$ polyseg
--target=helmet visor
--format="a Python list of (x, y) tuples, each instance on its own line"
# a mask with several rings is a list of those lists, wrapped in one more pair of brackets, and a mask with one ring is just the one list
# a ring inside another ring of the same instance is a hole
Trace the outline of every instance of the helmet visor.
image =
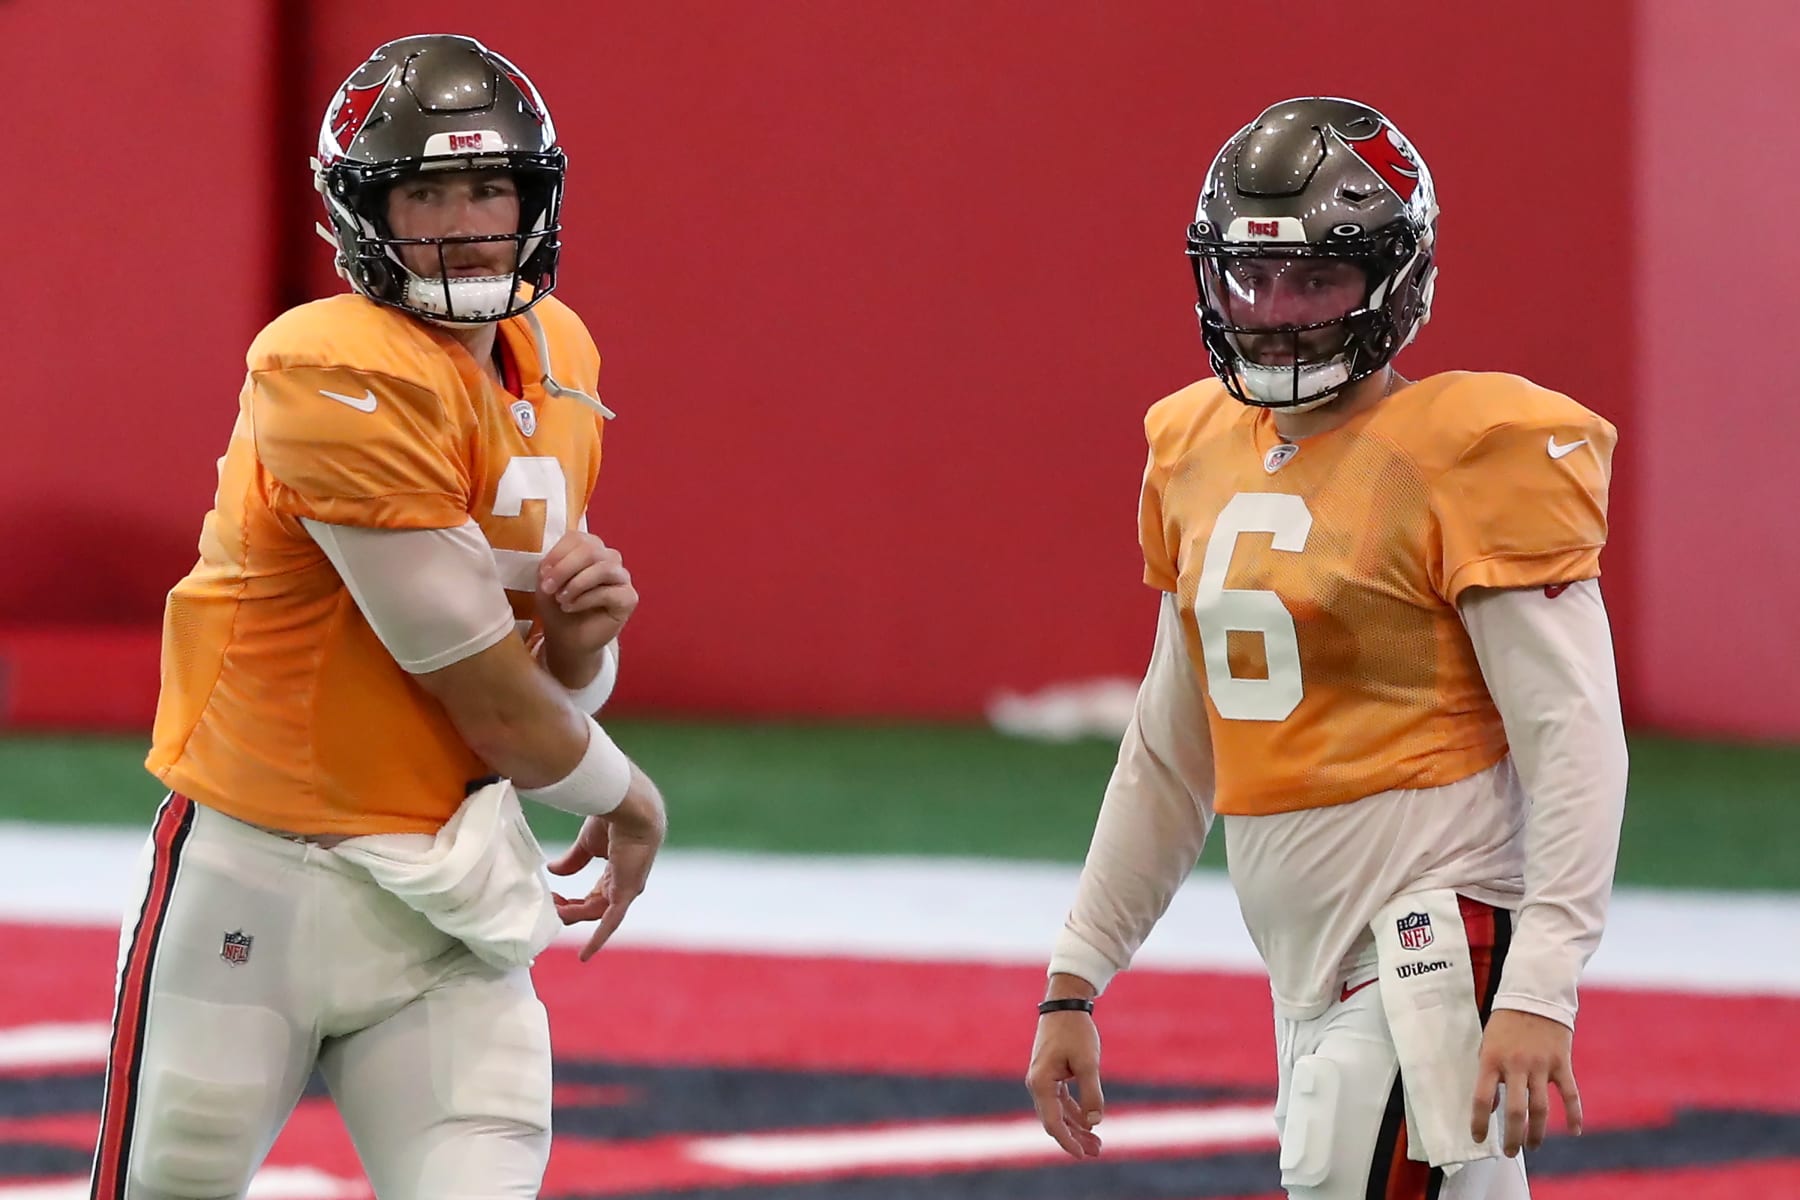
[(1266, 366), (1287, 366), (1328, 360), (1344, 350), (1350, 334), (1346, 318), (1366, 310), (1370, 296), (1370, 270), (1358, 259), (1316, 254), (1264, 253), (1246, 254), (1200, 254), (1193, 258), (1203, 309), (1207, 309), (1247, 363)]

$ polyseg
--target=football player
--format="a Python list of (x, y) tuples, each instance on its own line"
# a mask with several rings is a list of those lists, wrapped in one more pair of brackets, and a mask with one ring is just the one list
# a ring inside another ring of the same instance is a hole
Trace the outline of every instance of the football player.
[[(580, 319), (554, 298), (566, 158), (538, 89), (508, 60), (470, 38), (434, 34), (391, 41), (356, 69), (328, 105), (314, 167), (340, 269), (355, 291), (286, 312), (256, 338), (196, 565), (167, 598), (160, 699), (147, 767), (169, 787), (144, 855), (142, 900), (125, 917), (94, 1197), (241, 1197), (316, 1066), (322, 1072), (379, 1197), (535, 1197), (547, 1161), (551, 1104), (549, 1033), (527, 966), (562, 922), (600, 919), (584, 957), (610, 937), (643, 885), (666, 829), (661, 796), (593, 719), (617, 676), (617, 635), (638, 602), (620, 555), (584, 529), (601, 456), (600, 356)], [(566, 875), (600, 856), (609, 863), (588, 898), (552, 898), (517, 795), (587, 816), (575, 849), (550, 869)]]
[(1272, 106), (1227, 141), (1208, 171), (1187, 240), (1204, 343), (1216, 378), (1188, 386), (1150, 409), (1140, 528), (1147, 582), (1163, 594), (1153, 653), (1102, 807), (1071, 910), (1054, 949), (1027, 1082), (1045, 1129), (1073, 1157), (1097, 1155), (1102, 1102), (1094, 999), (1130, 960), (1191, 868), (1218, 813), (1243, 917), (1269, 973), (1275, 1018), (1281, 1182), (1296, 1199), (1525, 1197), (1522, 1150), (1542, 1143), (1553, 1088), (1575, 1133), (1583, 1120), (1570, 1058), (1579, 974), (1601, 937), (1624, 802), (1626, 760), (1609, 627), (1598, 583), (1614, 428), (1572, 400), (1514, 375), (1452, 372), (1409, 381), (1392, 364), (1430, 316), (1435, 270), (1437, 204), (1430, 172), (1409, 142), (1380, 112), (1348, 100), (1304, 97)]

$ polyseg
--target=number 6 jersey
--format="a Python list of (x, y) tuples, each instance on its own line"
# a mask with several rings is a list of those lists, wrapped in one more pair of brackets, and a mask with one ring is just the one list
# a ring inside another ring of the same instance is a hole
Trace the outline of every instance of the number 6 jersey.
[[(467, 780), (486, 773), (438, 704), (389, 655), (302, 521), (394, 530), (454, 528), (474, 519), (493, 548), (516, 617), (531, 619), (537, 560), (585, 511), (601, 462), (600, 418), (580, 399), (546, 390), (541, 362), (560, 385), (595, 392), (600, 358), (579, 317), (550, 297), (525, 316), (499, 323), (498, 338), (516, 372), (517, 396), (500, 389), (451, 334), (355, 295), (297, 307), (276, 320), (253, 343), (228, 451), (220, 461), (218, 493), (202, 527), (199, 562), (167, 597), (161, 691), (148, 768), (170, 788), (246, 822), (304, 833), (433, 832), (457, 809)], [(541, 358), (536, 332), (547, 338), (547, 359)]]
[(1271, 412), (1239, 404), (1215, 381), (1200, 382), (1154, 405), (1146, 420), (1150, 449), (1139, 519), (1147, 582), (1179, 597), (1192, 665), (1203, 682), (1216, 767), (1215, 808), (1221, 814), (1260, 815), (1341, 804), (1394, 789), (1438, 787), (1495, 765), (1506, 754), (1506, 738), (1455, 605), (1467, 587), (1550, 587), (1596, 576), (1603, 542), (1613, 426), (1575, 402), (1513, 375), (1453, 372), (1407, 385), (1338, 428), (1291, 444), (1278, 439)]

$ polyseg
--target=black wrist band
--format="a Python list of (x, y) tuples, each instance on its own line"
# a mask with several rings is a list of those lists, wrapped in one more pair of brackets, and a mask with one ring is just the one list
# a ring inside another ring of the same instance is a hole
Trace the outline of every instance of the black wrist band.
[(1070, 997), (1057, 999), (1048, 999), (1039, 1003), (1037, 1007), (1039, 1015), (1062, 1011), (1078, 1011), (1092, 1014), (1095, 1007), (1094, 1000), (1080, 997)]

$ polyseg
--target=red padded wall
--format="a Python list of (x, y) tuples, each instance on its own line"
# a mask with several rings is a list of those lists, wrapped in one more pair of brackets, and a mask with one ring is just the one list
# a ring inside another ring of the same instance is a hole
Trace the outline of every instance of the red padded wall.
[[(608, 359), (602, 391), (618, 412), (592, 525), (622, 548), (641, 581), (645, 604), (630, 634), (624, 699), (649, 707), (746, 712), (971, 713), (998, 687), (1141, 669), (1154, 619), (1133, 542), (1143, 409), (1205, 371), (1180, 237), (1215, 147), (1267, 102), (1304, 92), (1351, 93), (1387, 110), (1410, 134), (1436, 172), (1445, 213), (1439, 315), (1403, 364), (1413, 373), (1451, 367), (1511, 369), (1567, 391), (1622, 423), (1632, 394), (1627, 3), (1584, 5), (1414, 6), (1405, 25), (1309, 9), (1307, 21), (1275, 21), (1267, 8), (1145, 0), (1129, 5), (1027, 2), (731, 5), (695, 0), (629, 6), (545, 5), (526, 23), (474, 2), (373, 6), (330, 0), (314, 5), (313, 108), (378, 41), (423, 29), (465, 29), (516, 59), (541, 84), (573, 156), (565, 297), (586, 316)], [(1611, 218), (1572, 222), (1563, 190)], [(1632, 552), (1622, 528), (1608, 570)]]
[(1790, 355), (1800, 317), (1800, 242), (1788, 225), (1800, 207), (1800, 126), (1795, 123), (1791, 91), (1770, 84), (1793, 76), (1792, 49), (1800, 44), (1800, 9), (1782, 0), (1730, 0), (1716, 5), (1645, 4), (1641, 11), (1641, 67), (1636, 101), (1639, 199), (1637, 233), (1642, 397), (1633, 433), (1641, 445), (1641, 549), (1632, 582), (1640, 624), (1635, 641), (1642, 717), (1662, 728), (1800, 739), (1800, 638), (1794, 631), (1796, 597), (1800, 595), (1800, 474), (1794, 463), (1800, 428)]
[(194, 559), (199, 523), (215, 485), (213, 462), (226, 446), (248, 341), (271, 314), (270, 246), (274, 238), (301, 234), (271, 228), (270, 117), (273, 103), (268, 47), (273, 5), (267, 0), (162, 0), (157, 4), (108, 6), (105, 15), (51, 0), (0, 3), (0, 47), (12, 93), (24, 103), (9, 129), (4, 210), (15, 303), (0, 396), (7, 436), (0, 438), (0, 538), (8, 568), (0, 574), (0, 624), (155, 623), (163, 594)]

